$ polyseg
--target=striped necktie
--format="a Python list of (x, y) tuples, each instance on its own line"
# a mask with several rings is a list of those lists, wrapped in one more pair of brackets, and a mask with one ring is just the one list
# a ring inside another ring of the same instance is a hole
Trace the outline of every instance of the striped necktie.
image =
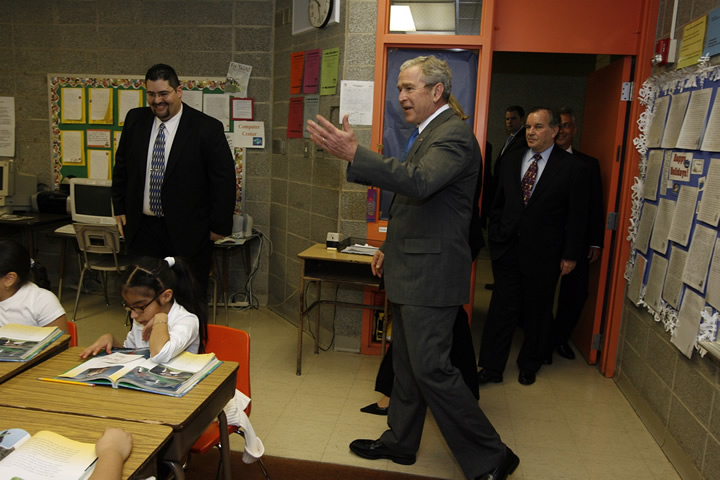
[(528, 168), (523, 177), (521, 182), (521, 186), (524, 204), (527, 205), (533, 190), (537, 175), (538, 171), (538, 163), (543, 157), (539, 154), (535, 154), (533, 157), (533, 161)]
[(149, 194), (150, 206), (151, 211), (158, 217), (162, 217), (163, 215), (161, 196), (161, 190), (165, 167), (165, 125), (161, 122), (159, 129), (154, 145), (151, 164), (150, 181), (150, 190)]

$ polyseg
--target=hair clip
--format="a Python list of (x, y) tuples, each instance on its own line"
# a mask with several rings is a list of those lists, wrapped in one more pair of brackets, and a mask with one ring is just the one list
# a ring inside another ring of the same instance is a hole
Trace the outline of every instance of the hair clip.
[(171, 268), (175, 265), (176, 261), (175, 262), (175, 257), (165, 257), (164, 259), (167, 263), (170, 268)]

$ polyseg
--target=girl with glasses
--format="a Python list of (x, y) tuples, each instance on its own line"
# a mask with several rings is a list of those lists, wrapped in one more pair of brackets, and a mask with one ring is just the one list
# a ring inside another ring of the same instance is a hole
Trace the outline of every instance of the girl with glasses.
[(157, 363), (167, 362), (183, 351), (194, 353), (202, 352), (207, 334), (207, 307), (197, 300), (203, 297), (195, 293), (196, 286), (188, 265), (182, 260), (167, 256), (165, 259), (145, 258), (129, 269), (130, 273), (122, 287), (121, 294), (123, 298), (122, 306), (127, 310), (133, 321), (133, 326), (122, 345), (111, 333), (102, 335), (90, 346), (81, 353), (82, 358), (97, 354), (104, 350), (110, 354), (113, 347), (138, 348), (149, 348), (151, 359)]

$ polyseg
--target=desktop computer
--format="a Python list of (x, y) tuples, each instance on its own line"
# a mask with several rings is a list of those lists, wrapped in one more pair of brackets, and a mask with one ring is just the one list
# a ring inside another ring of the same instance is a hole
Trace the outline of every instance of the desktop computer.
[(15, 165), (13, 160), (0, 160), (0, 214), (6, 214), (17, 212), (30, 211), (32, 207), (32, 197), (37, 191), (37, 176), (30, 174), (16, 172)]

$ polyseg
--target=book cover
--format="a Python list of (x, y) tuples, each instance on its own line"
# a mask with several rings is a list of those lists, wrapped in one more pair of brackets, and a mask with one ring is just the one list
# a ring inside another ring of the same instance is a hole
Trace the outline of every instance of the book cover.
[(75, 441), (50, 431), (40, 431), (31, 437), (25, 430), (13, 428), (0, 431), (0, 478), (29, 480), (70, 479), (79, 479), (86, 478), (91, 472), (96, 459), (95, 447), (94, 443), (86, 443)]
[(62, 335), (62, 331), (56, 327), (42, 327), (14, 324), (7, 324), (0, 327), (0, 361), (14, 361), (19, 362), (26, 361), (31, 359), (45, 348), (49, 344), (57, 338)]
[(101, 385), (110, 385), (114, 388), (129, 388), (159, 394), (181, 397), (207, 375), (220, 365), (220, 361), (216, 359), (214, 353), (202, 354), (194, 354), (187, 352), (183, 352), (167, 363), (159, 364), (149, 359), (149, 351), (145, 350), (129, 353), (115, 351), (108, 355), (99, 355), (58, 376), (57, 378)]

